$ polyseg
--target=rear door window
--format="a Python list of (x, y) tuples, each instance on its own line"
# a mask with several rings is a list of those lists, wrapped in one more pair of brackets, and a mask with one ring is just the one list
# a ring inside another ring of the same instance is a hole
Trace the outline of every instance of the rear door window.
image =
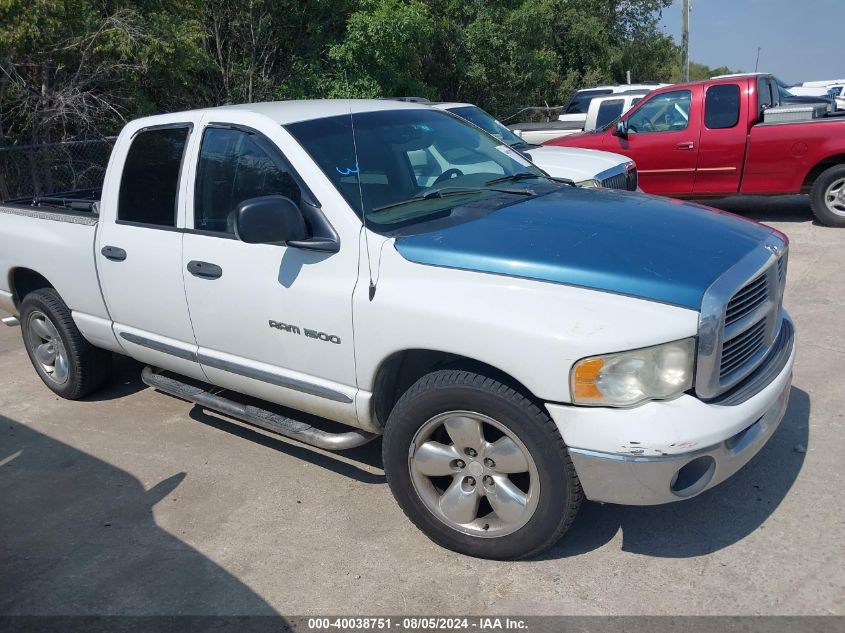
[(711, 85), (707, 90), (705, 98), (705, 126), (710, 129), (725, 129), (735, 127), (739, 121), (740, 105), (740, 87), (736, 84)]
[(610, 99), (602, 102), (599, 106), (597, 114), (596, 123), (596, 128), (602, 128), (607, 124), (619, 117), (622, 113), (624, 105), (624, 99)]
[(186, 125), (144, 130), (136, 134), (128, 151), (120, 183), (117, 218), (119, 222), (129, 222), (160, 227), (176, 227), (178, 189), (181, 167), (190, 127)]

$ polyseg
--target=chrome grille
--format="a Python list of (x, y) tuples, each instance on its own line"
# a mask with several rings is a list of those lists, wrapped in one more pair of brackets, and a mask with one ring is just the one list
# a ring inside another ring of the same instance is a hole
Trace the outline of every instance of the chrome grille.
[(765, 342), (766, 326), (766, 321), (762, 320), (755, 325), (723, 343), (720, 370), (720, 379), (724, 379), (739, 368), (761, 350)]
[(604, 188), (635, 191), (638, 185), (638, 176), (636, 167), (628, 169), (624, 172), (611, 175), (601, 180), (601, 186)]
[(763, 271), (738, 290), (726, 305), (719, 368), (719, 382), (721, 386), (731, 385), (752, 371), (760, 359), (759, 354), (774, 337), (777, 319), (780, 311), (776, 262), (769, 261)]
[(726, 327), (745, 317), (753, 312), (765, 302), (769, 294), (768, 276), (764, 273), (756, 278), (737, 293), (730, 301), (727, 306), (725, 322)]
[(777, 336), (783, 319), (781, 307), (787, 267), (787, 246), (778, 236), (772, 235), (760, 246), (724, 274), (705, 291), (699, 321), (698, 359), (696, 369), (696, 394), (705, 399), (713, 399), (726, 392), (757, 370), (766, 360)]
[(602, 180), (601, 184), (603, 188), (616, 189), (620, 189), (624, 190), (627, 189), (627, 177), (625, 173), (620, 173), (608, 177)]
[(627, 171), (627, 189), (630, 191), (636, 191), (638, 186), (638, 171), (635, 166)]

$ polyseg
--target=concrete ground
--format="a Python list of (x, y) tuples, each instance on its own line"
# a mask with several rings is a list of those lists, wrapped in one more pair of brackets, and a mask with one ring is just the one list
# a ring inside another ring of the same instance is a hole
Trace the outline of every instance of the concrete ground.
[(721, 201), (720, 206), (772, 224), (789, 235), (792, 245), (786, 303), (797, 323), (800, 346), (787, 418), (764, 450), (733, 479), (693, 500), (662, 507), (634, 508), (586, 503), (570, 534), (540, 559), (512, 564), (462, 557), (433, 545), (407, 521), (392, 499), (380, 468), (377, 443), (341, 457), (324, 454), (243, 426), (142, 386), (135, 362), (120, 362), (110, 388), (83, 402), (60, 401), (40, 383), (23, 350), (18, 329), (0, 328), (0, 614), (563, 614), (845, 614), (845, 497), (843, 491), (845, 319), (845, 231), (816, 226), (810, 219), (805, 198)]

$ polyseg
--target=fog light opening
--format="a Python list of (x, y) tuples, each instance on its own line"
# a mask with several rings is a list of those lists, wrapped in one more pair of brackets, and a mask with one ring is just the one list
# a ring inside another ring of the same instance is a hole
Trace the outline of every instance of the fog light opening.
[(710, 456), (702, 456), (691, 461), (678, 470), (673, 477), (670, 486), (672, 493), (680, 497), (688, 497), (696, 495), (704, 489), (712, 479), (715, 472), (715, 460)]

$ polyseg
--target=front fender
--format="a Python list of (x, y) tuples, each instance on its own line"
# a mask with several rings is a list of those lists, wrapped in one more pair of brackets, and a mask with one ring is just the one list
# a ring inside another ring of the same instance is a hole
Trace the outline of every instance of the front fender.
[(357, 381), (360, 388), (372, 391), (378, 367), (392, 354), (409, 349), (429, 349), (459, 355), (491, 365), (525, 385), (536, 397), (549, 402), (570, 402), (568, 374), (573, 363), (586, 356), (637, 348), (696, 335), (699, 315), (696, 311), (622, 295), (559, 284), (413, 263), (402, 258), (389, 241), (381, 250), (376, 292), (370, 301), (366, 284), (359, 284), (353, 300)]

